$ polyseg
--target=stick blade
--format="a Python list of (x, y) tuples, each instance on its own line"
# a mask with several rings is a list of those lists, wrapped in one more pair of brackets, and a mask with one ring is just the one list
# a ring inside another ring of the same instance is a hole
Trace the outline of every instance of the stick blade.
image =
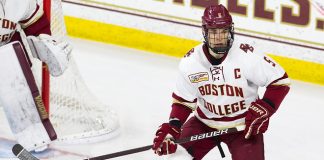
[(52, 125), (52, 124), (48, 118), (43, 120), (42, 121), (42, 122), (44, 126), (44, 127), (48, 134), (50, 139), (53, 141), (57, 139), (57, 135), (53, 126)]

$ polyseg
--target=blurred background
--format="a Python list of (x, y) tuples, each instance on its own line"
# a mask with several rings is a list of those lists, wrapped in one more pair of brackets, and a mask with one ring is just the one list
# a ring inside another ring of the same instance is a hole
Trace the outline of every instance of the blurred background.
[(282, 65), (286, 70), (291, 78), (319, 84), (324, 84), (324, 70), (323, 66), (324, 62), (324, 2), (321, 0), (300, 0), (296, 1), (286, 0), (273, 0), (269, 1), (263, 0), (153, 0), (124, 0), (120, 1), (106, 0), (63, 0), (63, 7), (67, 29), (70, 36), (82, 38), (119, 45), (171, 56), (181, 57), (194, 46), (203, 40), (201, 32), (201, 18), (204, 8), (209, 5), (220, 3), (227, 7), (230, 12), (233, 16), (236, 36), (235, 38), (240, 39), (241, 43), (247, 43), (257, 48), (262, 50)]

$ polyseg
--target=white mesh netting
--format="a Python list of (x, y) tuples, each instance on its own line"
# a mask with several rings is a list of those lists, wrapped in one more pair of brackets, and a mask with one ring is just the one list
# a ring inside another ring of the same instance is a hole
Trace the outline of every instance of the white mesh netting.
[[(90, 91), (85, 84), (80, 74), (74, 61), (73, 57), (78, 55), (72, 51), (72, 58), (69, 67), (61, 77), (51, 77), (50, 82), (50, 119), (58, 135), (58, 142), (74, 143), (93, 142), (109, 138), (118, 133), (119, 124), (117, 115), (112, 111), (110, 107), (100, 102)], [(52, 34), (58, 41), (67, 40), (66, 32), (62, 9), (61, 0), (51, 0), (51, 28)], [(41, 78), (41, 63), (35, 59), (32, 68), (37, 82), (40, 86)]]

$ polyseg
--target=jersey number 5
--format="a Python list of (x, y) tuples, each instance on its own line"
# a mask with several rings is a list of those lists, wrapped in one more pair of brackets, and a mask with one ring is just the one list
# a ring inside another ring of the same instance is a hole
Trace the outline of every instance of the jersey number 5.
[(264, 60), (269, 63), (273, 65), (271, 66), (275, 67), (276, 64), (272, 61), (270, 60), (272, 59), (270, 59), (265, 56), (264, 55)]

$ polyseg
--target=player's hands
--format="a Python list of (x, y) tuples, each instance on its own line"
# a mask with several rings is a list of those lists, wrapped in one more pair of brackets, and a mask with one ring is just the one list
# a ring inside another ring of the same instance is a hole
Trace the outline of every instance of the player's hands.
[(156, 137), (154, 138), (152, 150), (153, 148), (154, 152), (154, 153), (160, 155), (158, 156), (164, 155), (171, 154), (175, 152), (177, 148), (177, 144), (174, 143), (174, 140), (179, 138), (180, 136), (180, 128), (173, 126), (172, 126), (168, 123), (163, 123), (159, 128), (156, 133)]
[(269, 119), (273, 114), (275, 111), (275, 109), (267, 103), (262, 100), (258, 100), (256, 101), (251, 103), (251, 104), (247, 112), (247, 114), (245, 120), (246, 127), (244, 131), (245, 137), (247, 139), (251, 137), (249, 136), (260, 134), (258, 133), (263, 133), (267, 130), (269, 123)]

